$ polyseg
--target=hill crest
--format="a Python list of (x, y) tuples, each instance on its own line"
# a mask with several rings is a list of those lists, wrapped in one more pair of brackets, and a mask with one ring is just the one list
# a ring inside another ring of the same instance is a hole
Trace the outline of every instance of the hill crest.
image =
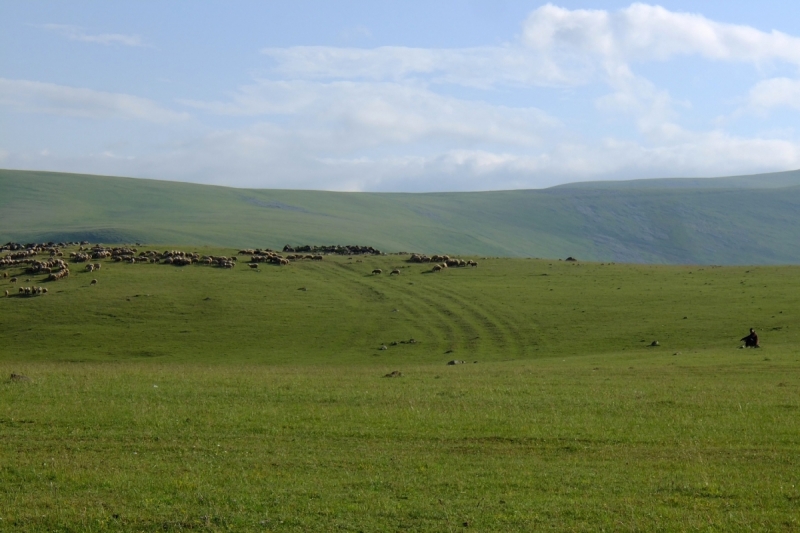
[(143, 179), (0, 169), (0, 241), (45, 241), (140, 242), (167, 244), (278, 248), (288, 244), (360, 243), (389, 251), (411, 251), (479, 256), (534, 257), (577, 257), (588, 260), (644, 263), (769, 264), (800, 263), (800, 251), (794, 243), (800, 231), (800, 171), (725, 178), (641, 180), (626, 182), (585, 182), (546, 189), (457, 193), (362, 193), (247, 189)]

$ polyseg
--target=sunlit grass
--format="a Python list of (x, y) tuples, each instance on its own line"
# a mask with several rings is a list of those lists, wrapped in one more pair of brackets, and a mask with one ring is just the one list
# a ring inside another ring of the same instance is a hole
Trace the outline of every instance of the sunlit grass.
[[(19, 531), (255, 530), (294, 531), (454, 531), (467, 527), (481, 531), (580, 530), (792, 530), (800, 527), (800, 372), (795, 330), (800, 268), (640, 267), (525, 260), (479, 260), (480, 267), (429, 274), (414, 264), (395, 277), (369, 275), (373, 267), (405, 266), (401, 256), (355, 260), (336, 258), (278, 268), (220, 270), (203, 267), (105, 264), (98, 274), (75, 274), (42, 297), (0, 299), (0, 529)], [(755, 326), (764, 348), (740, 351), (737, 340)], [(12, 372), (27, 375), (31, 381), (7, 381)], [(448, 366), (449, 359), (467, 360), (469, 364)], [(418, 343), (390, 345), (413, 337)], [(403, 377), (382, 377), (397, 369)]]

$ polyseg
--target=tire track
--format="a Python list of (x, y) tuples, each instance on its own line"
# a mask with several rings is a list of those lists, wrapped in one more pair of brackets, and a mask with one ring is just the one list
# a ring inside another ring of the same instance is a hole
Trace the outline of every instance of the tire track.
[[(420, 319), (420, 323), (436, 324), (435, 328), (440, 331), (436, 332), (429, 329), (430, 340), (444, 341), (451, 349), (465, 342), (473, 344), (476, 336), (480, 337), (478, 330), (460, 315), (458, 307), (452, 307), (425, 295), (426, 288), (415, 285), (404, 285), (392, 288), (398, 299), (402, 299), (409, 310), (414, 309), (413, 313)], [(359, 274), (354, 273), (356, 277), (343, 276), (340, 270), (339, 275), (347, 279), (351, 282), (366, 287), (372, 291), (378, 292), (376, 287), (364, 278), (359, 279)], [(424, 304), (430, 311), (425, 313), (414, 312), (420, 310), (420, 303)], [(336, 264), (342, 269), (348, 270), (348, 265)], [(381, 287), (385, 290), (389, 287)]]
[[(334, 269), (321, 270), (328, 265), (314, 265), (322, 275), (329, 273), (350, 284), (368, 292), (373, 293), (384, 299), (387, 303), (391, 302), (396, 305), (404, 308), (404, 316), (408, 316), (413, 327), (430, 339), (441, 337), (429, 316), (423, 316), (409, 294), (394, 287), (392, 293), (386, 291), (382, 292), (374, 284), (367, 281), (360, 272), (349, 270), (349, 265), (338, 263), (333, 263)], [(446, 323), (442, 321), (442, 328), (446, 329)]]
[[(518, 357), (522, 355), (523, 350), (520, 341), (521, 337), (517, 326), (503, 316), (501, 311), (495, 306), (483, 300), (480, 306), (465, 299), (463, 295), (456, 293), (454, 290), (440, 286), (431, 287), (431, 291), (461, 307), (482, 324), (494, 342), (505, 349), (512, 351), (512, 355)], [(490, 309), (490, 313), (485, 312)]]

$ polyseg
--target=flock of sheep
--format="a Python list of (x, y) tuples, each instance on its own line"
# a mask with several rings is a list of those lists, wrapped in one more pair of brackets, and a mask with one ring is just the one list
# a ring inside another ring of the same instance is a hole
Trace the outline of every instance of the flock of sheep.
[(280, 254), (268, 248), (266, 250), (256, 249), (239, 250), (239, 255), (250, 255), (250, 268), (258, 268), (258, 263), (268, 263), (281, 266), (287, 265), (293, 261), (299, 261), (303, 259), (309, 259), (313, 261), (322, 261), (322, 255), (302, 254), (291, 254), (284, 257)]
[[(84, 241), (71, 243), (34, 243), (28, 244), (10, 243), (0, 246), (0, 252), (9, 251), (5, 256), (0, 257), (0, 269), (14, 267), (24, 267), (24, 273), (31, 275), (47, 275), (46, 281), (58, 281), (70, 275), (68, 261), (75, 263), (87, 263), (83, 269), (87, 272), (94, 272), (101, 269), (102, 265), (98, 260), (108, 260), (133, 264), (144, 263), (183, 266), (197, 264), (231, 269), (237, 264), (237, 256), (215, 256), (177, 250), (166, 250), (162, 252), (151, 250), (139, 252), (135, 247), (107, 247), (100, 245), (92, 245)], [(254, 270), (264, 263), (282, 266), (301, 260), (323, 261), (323, 254), (354, 255), (385, 255), (373, 247), (353, 245), (312, 246), (308, 245), (294, 247), (287, 245), (283, 250), (284, 255), (270, 249), (240, 249), (238, 255), (249, 256), (248, 266)], [(459, 259), (444, 255), (411, 254), (408, 263), (433, 263), (432, 272), (438, 272), (449, 267), (477, 266), (476, 261)], [(47, 294), (47, 287), (19, 287), (19, 296), (31, 296)], [(66, 259), (64, 248), (78, 245), (77, 251), (68, 253)], [(383, 274), (383, 269), (377, 268), (372, 271), (373, 275)], [(400, 275), (400, 269), (392, 269), (389, 275)], [(48, 255), (49, 259), (36, 259), (37, 255)], [(2, 278), (7, 279), (10, 275), (3, 271)], [(16, 283), (19, 279), (12, 277), (9, 282)], [(9, 290), (5, 290), (5, 297), (10, 296)], [(91, 284), (97, 284), (97, 279), (92, 279)]]
[(472, 260), (465, 260), (451, 257), (447, 255), (437, 255), (429, 256), (422, 254), (412, 254), (408, 261), (414, 263), (437, 263), (432, 268), (432, 272), (439, 272), (449, 267), (464, 267), (468, 266), (473, 267), (477, 267), (478, 263)]
[(351, 256), (352, 255), (382, 255), (381, 251), (370, 246), (352, 245), (306, 245), (296, 246), (286, 245), (283, 249), (283, 253), (295, 253), (299, 252), (315, 254), (330, 254)]

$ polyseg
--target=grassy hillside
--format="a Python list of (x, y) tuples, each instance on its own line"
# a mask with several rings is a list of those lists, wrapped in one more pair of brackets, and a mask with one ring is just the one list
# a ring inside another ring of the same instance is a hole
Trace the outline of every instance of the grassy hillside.
[(616, 190), (627, 189), (649, 189), (653, 190), (666, 189), (775, 189), (800, 186), (800, 170), (754, 175), (747, 175), (716, 178), (678, 178), (646, 179), (619, 181), (600, 181), (572, 183), (555, 187), (561, 189), (571, 188)]
[[(367, 244), (384, 250), (514, 257), (565, 257), (570, 255), (589, 260), (650, 263), (775, 264), (800, 262), (800, 251), (795, 238), (800, 232), (800, 186), (793, 186), (796, 176), (738, 178), (721, 182), (726, 187), (694, 186), (674, 187), (670, 181), (575, 186), (550, 189), (470, 193), (394, 194), (272, 190), (251, 190), (137, 179), (7, 170), (0, 171), (0, 241), (87, 240), (97, 242), (191, 243), (196, 245), (281, 247), (285, 244)], [(719, 182), (701, 179), (702, 184)]]
[[(650, 352), (644, 345), (657, 338), (668, 350), (701, 350), (731, 347), (750, 324), (770, 332), (771, 344), (796, 342), (796, 333), (791, 328), (800, 299), (800, 267), (743, 267), (711, 268), (626, 265), (519, 259), (479, 259), (479, 268), (455, 268), (432, 274), (430, 264), (408, 264), (406, 255), (347, 259), (329, 256), (323, 262), (295, 262), (285, 268), (266, 264), (254, 271), (243, 264), (232, 270), (195, 265), (181, 267), (159, 264), (130, 264), (105, 261), (100, 272), (82, 272), (83, 263), (74, 264), (72, 276), (56, 282), (45, 282), (45, 275), (29, 276), (15, 269), (5, 271), (20, 278), (16, 284), (0, 278), (0, 286), (11, 290), (12, 298), (0, 298), (5, 356), (34, 361), (43, 360), (111, 361), (154, 357), (186, 362), (216, 362), (229, 360), (276, 363), (375, 363), (401, 357), (404, 362), (427, 363), (456, 358), (485, 361), (637, 351)], [(14, 296), (19, 285), (50, 287), (48, 296), (28, 298)], [(378, 351), (380, 345), (413, 338), (419, 342)], [(200, 248), (202, 254), (232, 254), (233, 250)], [(374, 268), (383, 268), (383, 275), (371, 275)], [(397, 267), (401, 275), (386, 275)], [(34, 334), (37, 342), (26, 342)]]
[[(6, 268), (19, 282), (0, 280), (0, 287), (46, 285), (48, 295), (0, 299), (0, 531), (455, 531), (576, 531), (797, 530), (800, 513), (800, 377), (797, 350), (800, 303), (800, 267), (722, 267), (646, 266), (519, 259), (479, 259), (479, 266), (428, 274), (429, 266), (406, 263), (403, 255), (360, 259), (337, 258), (250, 269), (103, 262), (100, 271), (85, 274), (76, 264), (70, 277), (53, 283)], [(761, 350), (738, 349), (739, 340), (752, 325), (760, 332)], [(8, 381), (11, 372), (24, 374), (29, 380)], [(230, 249), (200, 249), (206, 253), (232, 253)], [(402, 274), (389, 277), (385, 272), (397, 266)], [(469, 364), (446, 366), (452, 358)]]
[[(711, 267), (613, 264), (506, 258), (477, 258), (479, 267), (454, 267), (432, 273), (431, 263), (410, 263), (407, 255), (359, 257), (326, 256), (322, 261), (294, 261), (284, 267), (262, 263), (257, 269), (249, 268), (243, 255), (236, 268), (226, 269), (203, 265), (131, 264), (103, 259), (99, 270), (87, 272), (83, 263), (70, 262), (71, 275), (58, 281), (47, 281), (47, 274), (26, 274), (22, 266), (0, 266), (0, 360), (99, 362), (154, 360), (169, 362), (214, 364), (226, 361), (277, 364), (389, 365), (397, 363), (440, 364), (451, 358), (483, 362), (629, 353), (648, 355), (664, 351), (692, 354), (735, 349), (748, 327), (756, 327), (773, 350), (795, 350), (800, 330), (795, 330), (800, 306), (800, 266)], [(23, 285), (48, 287), (48, 294), (27, 297), (17, 292)], [(234, 249), (197, 248), (202, 255), (235, 255)], [(655, 339), (661, 347), (648, 346)]]

